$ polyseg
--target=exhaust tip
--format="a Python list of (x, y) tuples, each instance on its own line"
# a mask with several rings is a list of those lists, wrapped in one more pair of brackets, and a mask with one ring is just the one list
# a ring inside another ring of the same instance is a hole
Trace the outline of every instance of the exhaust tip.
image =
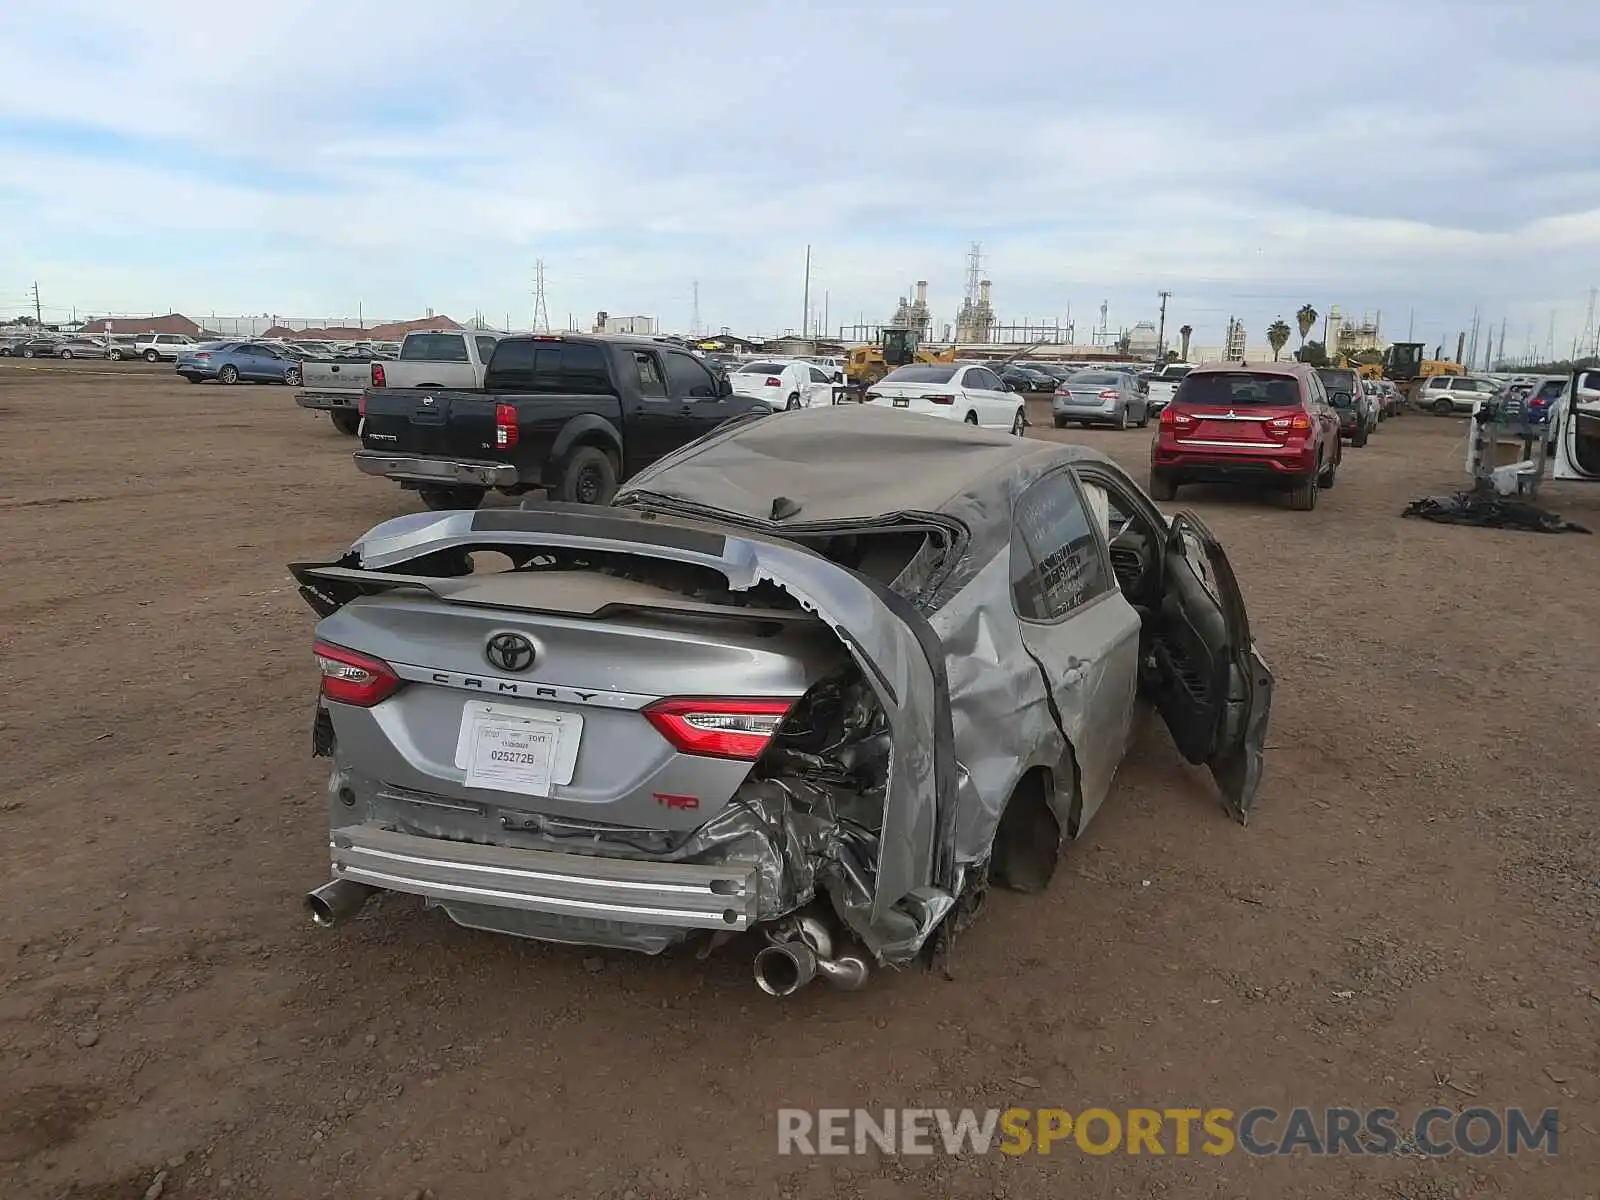
[(356, 915), (376, 889), (372, 886), (345, 879), (335, 879), (306, 895), (305, 904), (313, 923), (320, 927), (330, 927)]
[(328, 927), (334, 925), (336, 919), (331, 906), (321, 897), (314, 893), (309, 893), (305, 899), (306, 907), (314, 923), (319, 926)]
[(780, 998), (792, 995), (812, 980), (816, 972), (816, 959), (810, 948), (797, 943), (780, 943), (763, 948), (756, 956), (753, 964), (756, 983), (766, 994)]

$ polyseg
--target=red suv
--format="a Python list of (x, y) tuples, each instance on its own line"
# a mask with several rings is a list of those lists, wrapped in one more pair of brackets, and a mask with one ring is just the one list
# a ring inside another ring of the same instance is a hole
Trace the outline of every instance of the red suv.
[(1314, 509), (1319, 489), (1332, 487), (1341, 458), (1339, 419), (1314, 369), (1298, 362), (1216, 363), (1197, 366), (1179, 384), (1171, 402), (1162, 410), (1151, 452), (1149, 492), (1157, 500), (1174, 500), (1178, 486), (1193, 482), (1251, 482), (1287, 493), (1291, 509)]

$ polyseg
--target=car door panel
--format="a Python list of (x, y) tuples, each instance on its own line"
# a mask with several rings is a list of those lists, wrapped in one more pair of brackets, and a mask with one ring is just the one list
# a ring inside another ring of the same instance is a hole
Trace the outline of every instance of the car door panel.
[(1014, 601), (1023, 645), (1039, 670), (1052, 700), (1052, 713), (1076, 756), (1081, 806), (1080, 826), (1104, 801), (1127, 744), (1138, 680), (1140, 617), (1116, 587), (1104, 545), (1070, 471), (1060, 469), (1035, 482), (1019, 500), (1015, 512), (1012, 549)]
[(1222, 547), (1200, 519), (1186, 510), (1172, 519), (1164, 553), (1162, 606), (1145, 669), (1146, 683), (1181, 755), (1192, 764), (1209, 766), (1221, 792), (1224, 808), (1242, 824), (1247, 820), (1260, 781), (1274, 678), (1253, 644), (1242, 595)]

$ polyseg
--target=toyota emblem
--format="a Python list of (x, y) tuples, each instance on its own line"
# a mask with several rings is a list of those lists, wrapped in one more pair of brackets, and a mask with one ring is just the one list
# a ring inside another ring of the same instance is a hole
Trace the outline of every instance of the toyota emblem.
[(488, 641), (485, 648), (485, 656), (490, 664), (503, 671), (518, 672), (525, 671), (533, 665), (536, 655), (534, 647), (529, 638), (517, 633), (504, 632), (493, 635)]

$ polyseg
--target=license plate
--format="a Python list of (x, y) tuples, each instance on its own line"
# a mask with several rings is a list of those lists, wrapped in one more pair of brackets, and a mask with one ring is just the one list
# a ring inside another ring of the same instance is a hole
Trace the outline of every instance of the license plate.
[(909, 398), (905, 397), (893, 398), (893, 407), (902, 408), (909, 408)]
[(521, 705), (472, 701), (465, 704), (454, 764), (465, 771), (465, 787), (547, 797), (555, 786), (570, 784), (573, 777), (582, 731), (581, 715)]

